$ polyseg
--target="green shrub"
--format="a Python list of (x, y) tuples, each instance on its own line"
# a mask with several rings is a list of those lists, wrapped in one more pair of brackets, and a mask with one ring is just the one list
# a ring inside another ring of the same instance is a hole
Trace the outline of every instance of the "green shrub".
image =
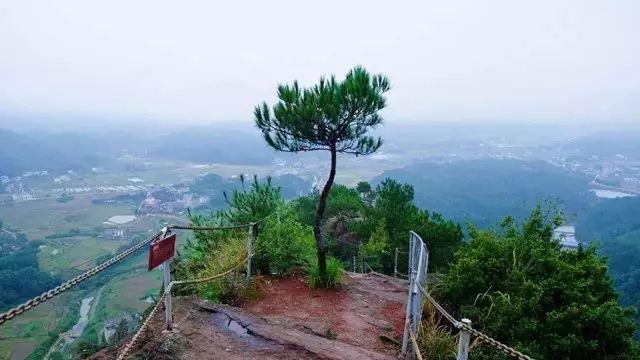
[[(179, 259), (176, 267), (175, 276), (176, 280), (204, 278), (222, 273), (232, 268), (247, 257), (246, 240), (246, 232), (243, 234), (239, 233), (229, 238), (216, 242), (215, 246), (199, 246), (200, 242), (187, 251), (184, 257)], [(174, 290), (174, 294), (185, 294), (196, 293), (205, 299), (234, 304), (243, 284), (244, 276), (245, 266), (240, 266), (238, 270), (224, 277), (212, 281), (191, 285), (178, 285)]]
[(368, 241), (363, 245), (359, 247), (359, 257), (365, 261), (374, 271), (382, 271), (382, 267), (383, 257), (389, 254), (388, 247), (389, 249), (389, 236), (386, 227), (386, 222), (383, 217), (377, 224), (374, 231)]
[(302, 267), (307, 267), (312, 263), (315, 256), (315, 246), (312, 228), (298, 222), (294, 214), (290, 210), (285, 210), (278, 216), (274, 216), (268, 219), (265, 224), (258, 237), (256, 244), (254, 244), (255, 253), (254, 260), (254, 266), (258, 269), (266, 273), (287, 274), (292, 270)]
[(342, 284), (344, 272), (343, 271), (343, 265), (341, 261), (337, 259), (332, 257), (327, 257), (327, 273), (326, 278), (321, 278), (319, 272), (317, 262), (313, 263), (308, 272), (308, 280), (310, 287), (315, 288), (323, 287), (324, 288), (334, 288)]

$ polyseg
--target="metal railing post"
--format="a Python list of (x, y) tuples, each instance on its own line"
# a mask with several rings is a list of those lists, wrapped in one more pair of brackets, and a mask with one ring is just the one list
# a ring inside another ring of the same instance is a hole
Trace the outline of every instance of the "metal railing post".
[(251, 223), (250, 225), (250, 229), (248, 238), (247, 243), (247, 261), (246, 276), (246, 280), (247, 284), (249, 282), (251, 277), (251, 273), (252, 255), (253, 251), (252, 247), (254, 238), (256, 234), (255, 233), (255, 228), (256, 224), (255, 223)]
[(397, 273), (398, 273), (397, 269), (398, 255), (398, 249), (396, 246), (395, 251), (394, 269), (394, 278), (397, 278)]
[(356, 256), (353, 256), (353, 263), (352, 265), (354, 274), (356, 271)]
[[(165, 298), (165, 326), (166, 330), (172, 330), (172, 310), (171, 295), (169, 287), (171, 282), (170, 267), (171, 258), (162, 263), (163, 271), (163, 286), (166, 293)], [(164, 227), (161, 231), (162, 236), (161, 239), (164, 239), (170, 232), (169, 227)]]
[(412, 307), (412, 329), (414, 333), (417, 337), (418, 323), (422, 317), (420, 312), (421, 306), (421, 301), (422, 297), (418, 295), (420, 294), (419, 287), (422, 281), (422, 271), (423, 257), (425, 248), (421, 242), (420, 245), (420, 250), (418, 260), (418, 267), (414, 279), (413, 284)]
[(171, 281), (170, 268), (170, 260), (167, 260), (162, 264), (163, 268), (163, 277), (164, 291), (166, 292), (165, 299), (165, 326), (166, 330), (172, 330), (172, 311), (171, 294), (168, 287)]
[[(460, 330), (458, 347), (456, 360), (467, 360), (468, 358), (470, 342), (470, 333), (463, 326)], [(471, 320), (464, 318), (460, 321), (466, 325), (471, 326)]]

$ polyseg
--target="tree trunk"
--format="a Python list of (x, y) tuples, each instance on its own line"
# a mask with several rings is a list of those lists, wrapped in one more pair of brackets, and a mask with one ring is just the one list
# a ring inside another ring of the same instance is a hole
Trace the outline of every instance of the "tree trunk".
[(327, 270), (326, 251), (324, 241), (322, 234), (322, 220), (323, 220), (329, 193), (334, 181), (336, 170), (337, 154), (335, 145), (331, 147), (331, 166), (329, 176), (323, 188), (315, 215), (314, 230), (314, 235), (316, 243), (317, 251), (319, 274), (322, 279), (326, 279)]

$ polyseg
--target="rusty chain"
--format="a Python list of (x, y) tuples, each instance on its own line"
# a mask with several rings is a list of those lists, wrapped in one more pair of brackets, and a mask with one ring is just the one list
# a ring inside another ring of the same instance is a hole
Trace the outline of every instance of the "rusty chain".
[(21, 314), (73, 287), (124, 259), (142, 248), (162, 235), (161, 230), (150, 237), (123, 252), (77, 276), (24, 303), (13, 308), (4, 313), (0, 314), (0, 325), (16, 316)]
[(460, 323), (460, 328), (464, 329), (481, 341), (486, 343), (500, 350), (509, 356), (516, 359), (527, 360), (532, 360), (534, 359), (502, 343), (479, 331), (464, 323)]
[(67, 281), (31, 299), (26, 302), (6, 311), (0, 315), (0, 325), (13, 318), (27, 311), (73, 287), (124, 259), (155, 240), (164, 234), (164, 230), (173, 229), (196, 230), (221, 230), (241, 228), (254, 226), (264, 221), (274, 214), (272, 214), (260, 220), (246, 224), (214, 227), (185, 225), (171, 225), (156, 233), (145, 240), (102, 263)]
[(508, 346), (473, 328), (469, 325), (457, 320), (444, 309), (419, 283), (418, 287), (422, 293), (443, 317), (447, 319), (454, 327), (467, 331), (481, 341), (486, 343), (502, 351), (510, 357), (521, 360), (532, 360), (534, 359)]

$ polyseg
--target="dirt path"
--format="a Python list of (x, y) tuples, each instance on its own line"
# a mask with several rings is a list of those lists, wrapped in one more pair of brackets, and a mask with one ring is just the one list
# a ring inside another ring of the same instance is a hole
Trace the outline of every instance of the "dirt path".
[[(397, 358), (399, 350), (397, 346), (381, 339), (381, 334), (398, 340), (401, 334), (404, 317), (405, 284), (401, 281), (373, 275), (352, 274), (347, 277), (345, 285), (339, 290), (312, 290), (300, 279), (260, 279), (258, 283), (264, 296), (239, 308), (209, 303), (193, 297), (174, 298), (174, 331), (163, 331), (163, 312), (157, 314), (131, 354), (148, 359), (232, 359), (272, 359), (276, 360), (299, 359), (333, 359), (337, 360), (368, 359), (390, 360)], [(94, 359), (114, 359), (115, 350), (97, 353)]]

